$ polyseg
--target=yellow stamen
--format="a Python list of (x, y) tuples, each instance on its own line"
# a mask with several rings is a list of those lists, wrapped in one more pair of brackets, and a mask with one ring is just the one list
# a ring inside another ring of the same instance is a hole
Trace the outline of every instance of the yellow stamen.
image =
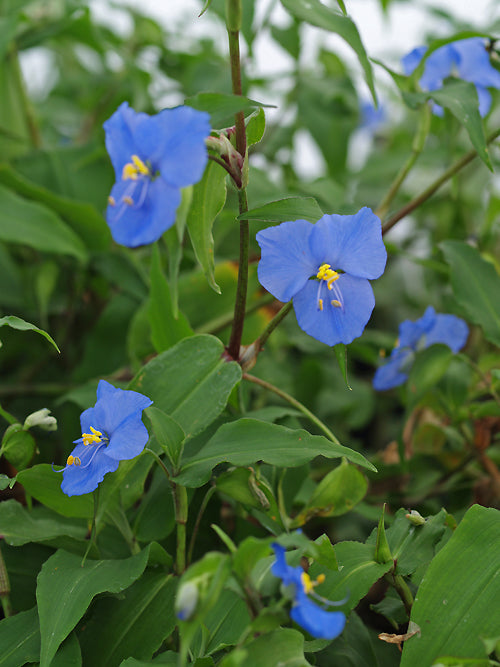
[(319, 584), (323, 583), (325, 580), (326, 579), (325, 574), (321, 573), (322, 574), (319, 574), (316, 580), (316, 583)]
[(123, 202), (130, 206), (133, 206), (134, 202), (132, 198), (129, 196), (124, 196), (122, 199)]
[(322, 311), (323, 311), (323, 301), (324, 300), (320, 299), (318, 301), (319, 310)]
[(72, 466), (70, 465), (74, 465), (78, 466), (81, 465), (81, 461), (79, 457), (73, 457), (71, 454), (67, 459), (67, 465)]
[(325, 575), (321, 574), (313, 581), (310, 577), (308, 573), (304, 572), (301, 575), (301, 581), (304, 588), (304, 593), (309, 594), (313, 590), (315, 586), (324, 582), (325, 580)]
[(91, 434), (82, 433), (83, 445), (87, 446), (94, 443), (98, 443), (102, 442), (102, 432), (98, 431), (91, 426), (90, 425)]
[(331, 305), (333, 305), (335, 307), (341, 307), (342, 305), (340, 301), (335, 299), (331, 301)]
[(115, 201), (114, 197), (110, 196), (109, 195), (108, 200), (109, 205), (114, 206), (116, 205), (116, 201)]
[(332, 270), (330, 265), (325, 263), (320, 266), (316, 277), (320, 280), (326, 280), (328, 289), (331, 290), (332, 288), (332, 283), (337, 280), (340, 276), (336, 271)]
[(123, 168), (122, 173), (122, 180), (137, 180), (139, 175), (150, 175), (150, 171), (146, 164), (135, 154), (131, 156), (132, 162), (126, 163)]

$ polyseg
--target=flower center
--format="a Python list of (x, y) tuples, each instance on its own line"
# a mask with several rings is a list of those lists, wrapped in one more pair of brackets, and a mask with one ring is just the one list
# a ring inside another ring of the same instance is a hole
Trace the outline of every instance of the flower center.
[(147, 176), (152, 175), (148, 166), (135, 154), (130, 157), (132, 161), (124, 165), (122, 173), (122, 180), (132, 180), (134, 181), (138, 179), (140, 175)]
[(301, 580), (304, 590), (305, 594), (310, 594), (313, 590), (315, 586), (324, 582), (325, 580), (325, 575), (321, 574), (313, 581), (310, 577), (308, 573), (304, 572), (301, 575)]
[(91, 426), (90, 427), (91, 434), (84, 433), (82, 434), (83, 444), (87, 446), (94, 443), (101, 443), (103, 439), (102, 436), (102, 432), (98, 431)]
[(330, 300), (331, 306), (343, 308), (343, 302), (340, 290), (332, 284), (341, 276), (338, 272), (332, 269), (330, 265), (324, 262), (319, 268), (316, 277), (318, 279), (319, 283), (317, 295), (318, 309), (323, 312), (324, 306), (324, 302), (322, 298), (320, 298), (323, 282), (326, 282), (329, 291), (334, 290), (335, 295), (337, 298)]

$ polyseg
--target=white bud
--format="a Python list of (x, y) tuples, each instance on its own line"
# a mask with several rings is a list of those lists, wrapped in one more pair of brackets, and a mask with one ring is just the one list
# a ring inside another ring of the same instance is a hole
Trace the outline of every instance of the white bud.
[(25, 420), (23, 427), (24, 430), (28, 430), (33, 427), (37, 426), (47, 431), (53, 431), (57, 430), (57, 422), (56, 418), (50, 415), (50, 410), (46, 408), (43, 408), (29, 415)]
[(197, 606), (199, 594), (197, 586), (192, 582), (188, 581), (180, 586), (177, 595), (175, 605), (176, 614), (179, 619), (184, 621), (188, 620), (193, 614)]

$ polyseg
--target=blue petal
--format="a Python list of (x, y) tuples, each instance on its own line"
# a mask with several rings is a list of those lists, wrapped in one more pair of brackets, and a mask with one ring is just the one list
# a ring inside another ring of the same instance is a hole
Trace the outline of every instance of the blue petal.
[[(124, 390), (115, 387), (104, 380), (100, 380), (97, 391), (97, 401), (95, 407), (87, 410), (81, 415), (82, 432), (88, 432), (91, 425), (98, 430), (105, 430), (111, 438), (116, 429), (126, 421), (131, 415), (135, 415), (151, 405), (152, 401), (141, 393), (129, 390)], [(89, 417), (95, 419), (98, 425), (89, 421)], [(94, 410), (93, 414), (89, 415), (90, 410)]]
[(372, 279), (378, 278), (383, 272), (386, 264), (387, 254), (381, 235), (381, 221), (369, 208), (365, 207), (354, 215), (325, 215), (314, 225), (309, 242), (318, 267), (324, 263), (328, 263), (335, 270), (339, 269), (353, 276)]
[(310, 252), (308, 240), (314, 226), (305, 220), (296, 220), (282, 223), (276, 226), (267, 228), (257, 233), (256, 238), (261, 250), (261, 259), (258, 266), (258, 277), (261, 284), (280, 301), (287, 302), (304, 287), (309, 278), (317, 273), (319, 266)]
[(494, 68), (491, 63), (489, 54), (482, 38), (477, 37), (458, 41), (453, 43), (453, 47), (458, 57), (458, 75), (462, 79), (483, 87), (489, 87), (500, 88), (500, 72)]
[(421, 46), (417, 47), (403, 57), (402, 60), (403, 69), (406, 75), (411, 75), (417, 67), (422, 59), (423, 56), (427, 50), (427, 47)]
[(307, 333), (318, 340), (331, 346), (341, 343), (348, 344), (355, 338), (361, 335), (370, 317), (375, 304), (375, 300), (371, 286), (368, 280), (351, 276), (343, 273), (333, 285), (341, 292), (343, 303), (343, 308), (332, 306), (330, 301), (337, 297), (327, 289), (326, 283), (323, 283), (320, 295), (323, 300), (323, 310), (318, 310), (318, 281), (308, 281), (306, 285), (293, 299), (294, 307), (299, 326)]
[[(67, 496), (80, 495), (93, 491), (103, 479), (105, 474), (116, 471), (120, 462), (109, 458), (106, 454), (106, 446), (101, 447), (96, 453), (95, 447), (78, 444), (73, 450), (72, 455), (81, 459), (81, 466), (73, 465), (67, 466), (63, 473), (63, 480), (61, 484), (61, 489)], [(86, 466), (92, 457), (90, 465)]]
[(467, 340), (469, 332), (467, 324), (462, 319), (450, 314), (437, 314), (433, 326), (425, 334), (424, 338), (426, 347), (437, 343), (441, 343), (447, 345), (455, 353), (461, 350)]
[(286, 561), (285, 553), (286, 549), (277, 543), (272, 543), (272, 547), (275, 553), (276, 558), (271, 567), (271, 573), (275, 576), (281, 578), (284, 585), (287, 586), (291, 584), (294, 584), (296, 588), (301, 588), (301, 577), (303, 572), (302, 568), (289, 566)]
[(141, 419), (142, 410), (133, 413), (118, 426), (113, 432), (111, 436), (109, 445), (106, 452), (108, 457), (118, 460), (127, 460), (135, 457), (141, 453), (148, 440), (149, 436), (148, 432)]
[(327, 611), (313, 602), (303, 593), (299, 593), (296, 598), (296, 602), (292, 608), (290, 615), (295, 622), (316, 638), (327, 639), (331, 640), (335, 638), (343, 631), (346, 621), (345, 615), (341, 612), (333, 612)]
[(399, 327), (399, 347), (415, 349), (420, 348), (418, 344), (423, 335), (434, 326), (436, 315), (434, 308), (429, 306), (422, 317), (415, 321), (407, 320), (403, 321)]
[(403, 368), (406, 370), (414, 355), (413, 351), (406, 349), (396, 348), (384, 365), (383, 365), (376, 370), (373, 380), (373, 386), (375, 390), (382, 391), (390, 389), (405, 383), (408, 378), (407, 372), (403, 372)]
[(476, 90), (478, 95), (479, 103), (479, 112), (481, 117), (483, 117), (488, 113), (491, 106), (491, 102), (492, 100), (491, 95), (488, 90), (484, 87), (476, 84)]
[[(109, 205), (106, 212), (106, 219), (115, 241), (120, 244), (129, 247), (136, 247), (154, 242), (168, 229), (174, 224), (176, 211), (180, 203), (181, 198), (180, 189), (167, 185), (160, 177), (153, 180), (146, 178), (135, 181), (118, 181), (112, 188), (111, 195), (116, 202), (114, 206)], [(121, 199), (127, 195), (132, 196), (135, 204), (131, 206), (124, 203)], [(142, 188), (147, 188), (145, 194)]]
[(138, 113), (129, 106), (126, 101), (119, 106), (117, 110), (103, 125), (105, 132), (105, 142), (107, 151), (110, 156), (115, 172), (117, 180), (121, 180), (123, 168), (125, 164), (130, 162), (133, 154), (137, 155), (145, 162), (148, 156), (137, 143), (135, 139), (137, 127), (143, 123), (147, 123), (150, 118), (146, 113)]
[(454, 50), (451, 44), (447, 44), (433, 52), (426, 61), (425, 65), (424, 72), (419, 82), (422, 89), (432, 91), (442, 87), (444, 79), (452, 74), (454, 67), (458, 65), (459, 57)]

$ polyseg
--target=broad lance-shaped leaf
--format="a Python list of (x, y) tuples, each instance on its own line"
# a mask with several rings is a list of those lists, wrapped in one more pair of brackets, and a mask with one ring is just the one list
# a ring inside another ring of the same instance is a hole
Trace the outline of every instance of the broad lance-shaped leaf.
[(0, 327), (4, 326), (8, 326), (17, 330), (24, 331), (34, 331), (45, 337), (56, 349), (59, 353), (60, 351), (57, 345), (53, 339), (48, 333), (32, 324), (16, 316), (11, 315), (0, 318)]
[(292, 220), (303, 219), (315, 224), (324, 214), (322, 210), (315, 199), (311, 197), (290, 197), (269, 203), (257, 208), (251, 210), (241, 215), (236, 219), (259, 220), (278, 223)]
[(480, 158), (491, 171), (493, 170), (485, 139), (482, 120), (479, 111), (479, 105), (476, 88), (472, 83), (458, 80), (444, 84), (442, 88), (434, 91), (414, 93), (402, 92), (403, 98), (408, 105), (414, 108), (429, 99), (433, 100), (439, 105), (448, 109), (464, 127), (469, 135), (470, 139)]
[(440, 246), (451, 269), (451, 280), (454, 296), (472, 322), (481, 326), (487, 339), (496, 345), (500, 345), (500, 278), (493, 264), (483, 259), (481, 255), (477, 249), (461, 241), (443, 241)]
[(281, 0), (282, 5), (293, 15), (300, 19), (320, 28), (330, 31), (337, 34), (348, 43), (355, 52), (364, 71), (366, 81), (376, 104), (377, 99), (374, 84), (372, 68), (355, 23), (347, 16), (345, 16), (324, 5), (318, 0)]
[(151, 284), (150, 297), (148, 307), (148, 317), (151, 328), (151, 338), (156, 352), (161, 352), (171, 347), (179, 341), (193, 334), (192, 330), (184, 314), (180, 312), (177, 317), (174, 316), (173, 305), (168, 284), (162, 270), (159, 248), (157, 244), (153, 244), (150, 276)]
[(54, 211), (43, 205), (21, 198), (0, 184), (0, 240), (10, 243), (22, 244), (43, 252), (71, 255), (83, 263), (87, 260), (87, 252), (81, 239), (61, 219)]
[(35, 607), (29, 610), (21, 612), (13, 616), (3, 619), (0, 623), (0, 667), (18, 667), (27, 663), (33, 663), (38, 661), (40, 653), (40, 635), (37, 609)]
[(224, 350), (223, 344), (217, 337), (201, 334), (183, 340), (173, 347), (157, 356), (144, 366), (130, 384), (129, 388), (144, 394), (154, 401), (154, 406), (172, 417), (180, 426), (188, 438), (193, 437), (216, 419), (225, 407), (230, 393), (241, 378), (241, 367), (235, 362), (227, 362), (222, 357)]
[(220, 289), (214, 279), (214, 243), (212, 233), (212, 228), (215, 220), (224, 205), (226, 198), (225, 171), (216, 163), (209, 161), (204, 173), (202, 180), (193, 187), (192, 201), (187, 218), (187, 227), (196, 257), (203, 269), (208, 282), (214, 291), (220, 294)]
[(38, 507), (29, 512), (18, 502), (12, 499), (0, 503), (0, 533), (8, 544), (15, 546), (20, 546), (29, 542), (42, 542), (62, 536), (68, 536), (78, 540), (84, 540), (87, 533), (87, 526), (80, 522), (60, 516), (42, 507)]
[(197, 487), (203, 485), (209, 478), (213, 468), (224, 461), (237, 466), (250, 466), (260, 461), (281, 467), (294, 467), (302, 465), (320, 455), (330, 458), (344, 457), (356, 464), (374, 470), (372, 464), (356, 451), (334, 443), (322, 436), (312, 435), (304, 430), (296, 430), (252, 419), (241, 419), (222, 425), (215, 434), (196, 455), (185, 461), (176, 480), (179, 483), (189, 487)]
[(421, 583), (411, 613), (411, 620), (420, 627), (421, 635), (410, 638), (404, 645), (401, 667), (416, 667), (435, 664), (441, 656), (457, 656), (476, 659), (476, 665), (487, 658), (486, 650), (480, 638), (497, 637), (499, 632), (498, 602), (500, 598), (500, 511), (475, 505), (468, 511), (447, 543), (432, 560)]
[(48, 667), (62, 642), (76, 625), (85, 612), (95, 595), (104, 592), (118, 593), (129, 587), (143, 572), (147, 563), (150, 549), (148, 547), (138, 554), (123, 560), (86, 560), (82, 567), (82, 557), (59, 550), (44, 563), (37, 579), (37, 598), (41, 638), (40, 667)]

